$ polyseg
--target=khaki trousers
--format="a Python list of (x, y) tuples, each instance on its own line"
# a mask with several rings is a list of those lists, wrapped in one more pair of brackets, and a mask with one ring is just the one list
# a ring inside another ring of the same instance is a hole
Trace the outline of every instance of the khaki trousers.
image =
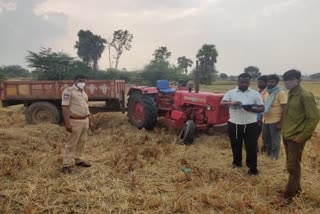
[(293, 197), (298, 194), (301, 190), (301, 183), (300, 185), (301, 177), (301, 163), (302, 155), (306, 142), (302, 143), (296, 143), (291, 141), (285, 140), (284, 139), (284, 143), (286, 155), (286, 165), (289, 176), (288, 183), (287, 183), (285, 196), (289, 198)]
[(82, 161), (82, 155), (85, 143), (87, 139), (87, 135), (89, 127), (89, 119), (87, 118), (88, 119), (80, 120), (70, 119), (70, 123), (72, 127), (72, 131), (70, 134), (65, 146), (65, 148), (63, 160), (63, 166), (69, 166), (73, 165), (75, 160), (75, 163), (78, 163)]

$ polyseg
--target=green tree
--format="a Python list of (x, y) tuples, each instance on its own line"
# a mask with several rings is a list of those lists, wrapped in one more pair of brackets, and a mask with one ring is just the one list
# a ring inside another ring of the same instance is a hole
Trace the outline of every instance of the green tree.
[(94, 35), (91, 31), (87, 30), (88, 31), (80, 30), (78, 33), (79, 41), (76, 41), (76, 43), (74, 47), (77, 49), (77, 53), (78, 55), (87, 65), (92, 67), (94, 71), (98, 71), (98, 60), (100, 59), (103, 52), (105, 48), (105, 44), (107, 43), (107, 40), (98, 35)]
[(188, 72), (188, 67), (192, 67), (193, 63), (194, 62), (190, 59), (185, 57), (185, 56), (181, 56), (183, 57), (179, 57), (177, 60), (178, 62), (178, 66), (181, 70), (182, 68), (187, 75)]
[(8, 78), (6, 76), (4, 73), (3, 74), (1, 70), (0, 72), (0, 80), (4, 80)]
[(198, 52), (196, 56), (199, 61), (200, 65), (199, 64), (200, 74), (200, 83), (205, 84), (211, 85), (215, 77), (215, 73), (217, 73), (217, 71), (215, 69), (215, 64), (217, 61), (218, 53), (216, 49), (215, 45), (209, 44), (204, 44), (200, 50)]
[(249, 66), (244, 69), (244, 73), (246, 73), (250, 74), (253, 80), (259, 77), (260, 75), (261, 77), (261, 73), (259, 72), (259, 68), (256, 66)]
[(71, 63), (74, 59), (67, 54), (62, 52), (52, 52), (52, 48), (41, 48), (39, 53), (31, 52), (33, 51), (28, 51), (29, 55), (26, 58), (27, 61), (29, 66), (35, 69), (32, 73), (37, 79), (50, 80), (63, 80), (68, 70)]
[(164, 79), (166, 79), (170, 81), (175, 81), (181, 79), (186, 79), (187, 77), (186, 75), (182, 74), (179, 72), (179, 68), (171, 65), (170, 66), (169, 59), (172, 53), (168, 51), (167, 47), (162, 46), (155, 50), (153, 54), (153, 58), (148, 65), (146, 65), (143, 71), (140, 76), (143, 81), (143, 83), (145, 83), (149, 85), (155, 85), (157, 80)]
[(116, 30), (118, 31), (114, 31), (112, 40), (109, 44), (108, 42), (109, 54), (109, 59), (110, 69), (112, 68), (111, 55), (111, 49), (112, 47), (115, 53), (114, 55), (115, 63), (115, 69), (117, 69), (119, 64), (120, 58), (124, 51), (129, 51), (132, 47), (131, 43), (132, 43), (133, 38), (133, 34), (132, 34), (127, 30)]
[(224, 73), (221, 73), (220, 75), (220, 79), (224, 80), (228, 79), (228, 75)]
[(154, 59), (153, 58), (152, 63), (164, 63), (169, 65), (168, 59), (171, 57), (171, 52), (168, 51), (167, 47), (163, 46), (160, 47), (154, 51), (153, 55)]
[(78, 60), (73, 60), (68, 67), (67, 71), (65, 74), (63, 78), (71, 80), (72, 79), (77, 75), (83, 75), (90, 79), (99, 79), (99, 74), (98, 76), (97, 72), (92, 72), (92, 68), (83, 62)]
[(238, 76), (235, 75), (230, 75), (228, 78), (230, 79), (228, 80), (235, 81), (238, 79)]
[(135, 83), (136, 78), (137, 80), (138, 72), (136, 71), (127, 71), (112, 69), (106, 69), (108, 70), (100, 71), (98, 73), (98, 79), (118, 80), (125, 80), (127, 84), (128, 83)]
[(314, 73), (316, 74), (311, 74), (310, 77), (312, 80), (320, 80), (320, 73)]
[(147, 85), (151, 85), (155, 86), (157, 80), (164, 79), (169, 79), (170, 68), (169, 68), (168, 64), (164, 63), (148, 63), (150, 64), (146, 65), (141, 75), (144, 80), (149, 84)]
[(28, 51), (29, 53), (26, 59), (30, 67), (34, 68), (32, 74), (35, 79), (44, 80), (57, 80), (72, 79), (75, 75), (80, 74), (86, 75), (88, 76), (93, 75), (90, 67), (84, 63), (80, 61), (74, 60), (74, 58), (63, 52), (54, 52), (49, 48), (41, 48), (39, 53), (31, 52), (33, 51)]
[(31, 73), (27, 69), (20, 67), (22, 66), (16, 65), (11, 65), (7, 66), (2, 66), (1, 65), (0, 70), (6, 77), (10, 78), (19, 77), (30, 77), (31, 75)]

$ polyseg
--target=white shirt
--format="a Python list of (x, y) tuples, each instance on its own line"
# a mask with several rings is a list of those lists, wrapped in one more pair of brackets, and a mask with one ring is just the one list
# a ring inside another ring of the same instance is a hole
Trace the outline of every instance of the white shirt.
[[(250, 88), (243, 92), (238, 89), (238, 86), (237, 88), (230, 90), (226, 92), (223, 98), (223, 101), (232, 102), (239, 101), (244, 105), (254, 104), (259, 105), (264, 105), (263, 100), (261, 94), (257, 91)], [(230, 106), (229, 111), (230, 117), (229, 121), (235, 124), (243, 125), (252, 123), (257, 122), (257, 113), (249, 112), (245, 110), (241, 107), (234, 106)]]

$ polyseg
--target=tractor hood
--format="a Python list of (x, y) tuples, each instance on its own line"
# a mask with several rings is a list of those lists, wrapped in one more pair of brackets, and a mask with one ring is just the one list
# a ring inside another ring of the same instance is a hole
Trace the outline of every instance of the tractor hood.
[(185, 104), (191, 104), (203, 106), (210, 105), (215, 106), (219, 105), (224, 95), (223, 93), (218, 93), (202, 92), (198, 93), (185, 91), (177, 91), (175, 94), (175, 105), (180, 106), (184, 105)]
[(229, 118), (229, 115), (228, 108), (225, 108), (219, 105), (224, 95), (223, 93), (219, 93), (201, 92), (198, 93), (185, 91), (178, 91), (175, 93), (174, 100), (174, 104), (179, 108), (183, 108), (183, 106), (187, 106), (189, 108), (193, 108), (204, 109), (202, 110), (205, 114), (207, 119), (207, 123), (212, 125), (217, 124), (222, 124), (227, 122)]

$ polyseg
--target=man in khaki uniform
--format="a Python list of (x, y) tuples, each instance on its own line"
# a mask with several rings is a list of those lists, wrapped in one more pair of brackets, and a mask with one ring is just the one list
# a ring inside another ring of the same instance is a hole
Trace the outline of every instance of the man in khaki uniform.
[(87, 139), (87, 133), (89, 126), (89, 116), (90, 114), (88, 104), (88, 97), (84, 90), (85, 84), (85, 76), (80, 75), (75, 76), (74, 85), (65, 89), (62, 94), (62, 105), (63, 115), (65, 123), (66, 129), (70, 134), (70, 135), (65, 146), (63, 161), (63, 173), (68, 173), (69, 175), (72, 171), (71, 167), (74, 163), (78, 166), (86, 167), (90, 167), (90, 164), (82, 160), (82, 155), (85, 143)]

